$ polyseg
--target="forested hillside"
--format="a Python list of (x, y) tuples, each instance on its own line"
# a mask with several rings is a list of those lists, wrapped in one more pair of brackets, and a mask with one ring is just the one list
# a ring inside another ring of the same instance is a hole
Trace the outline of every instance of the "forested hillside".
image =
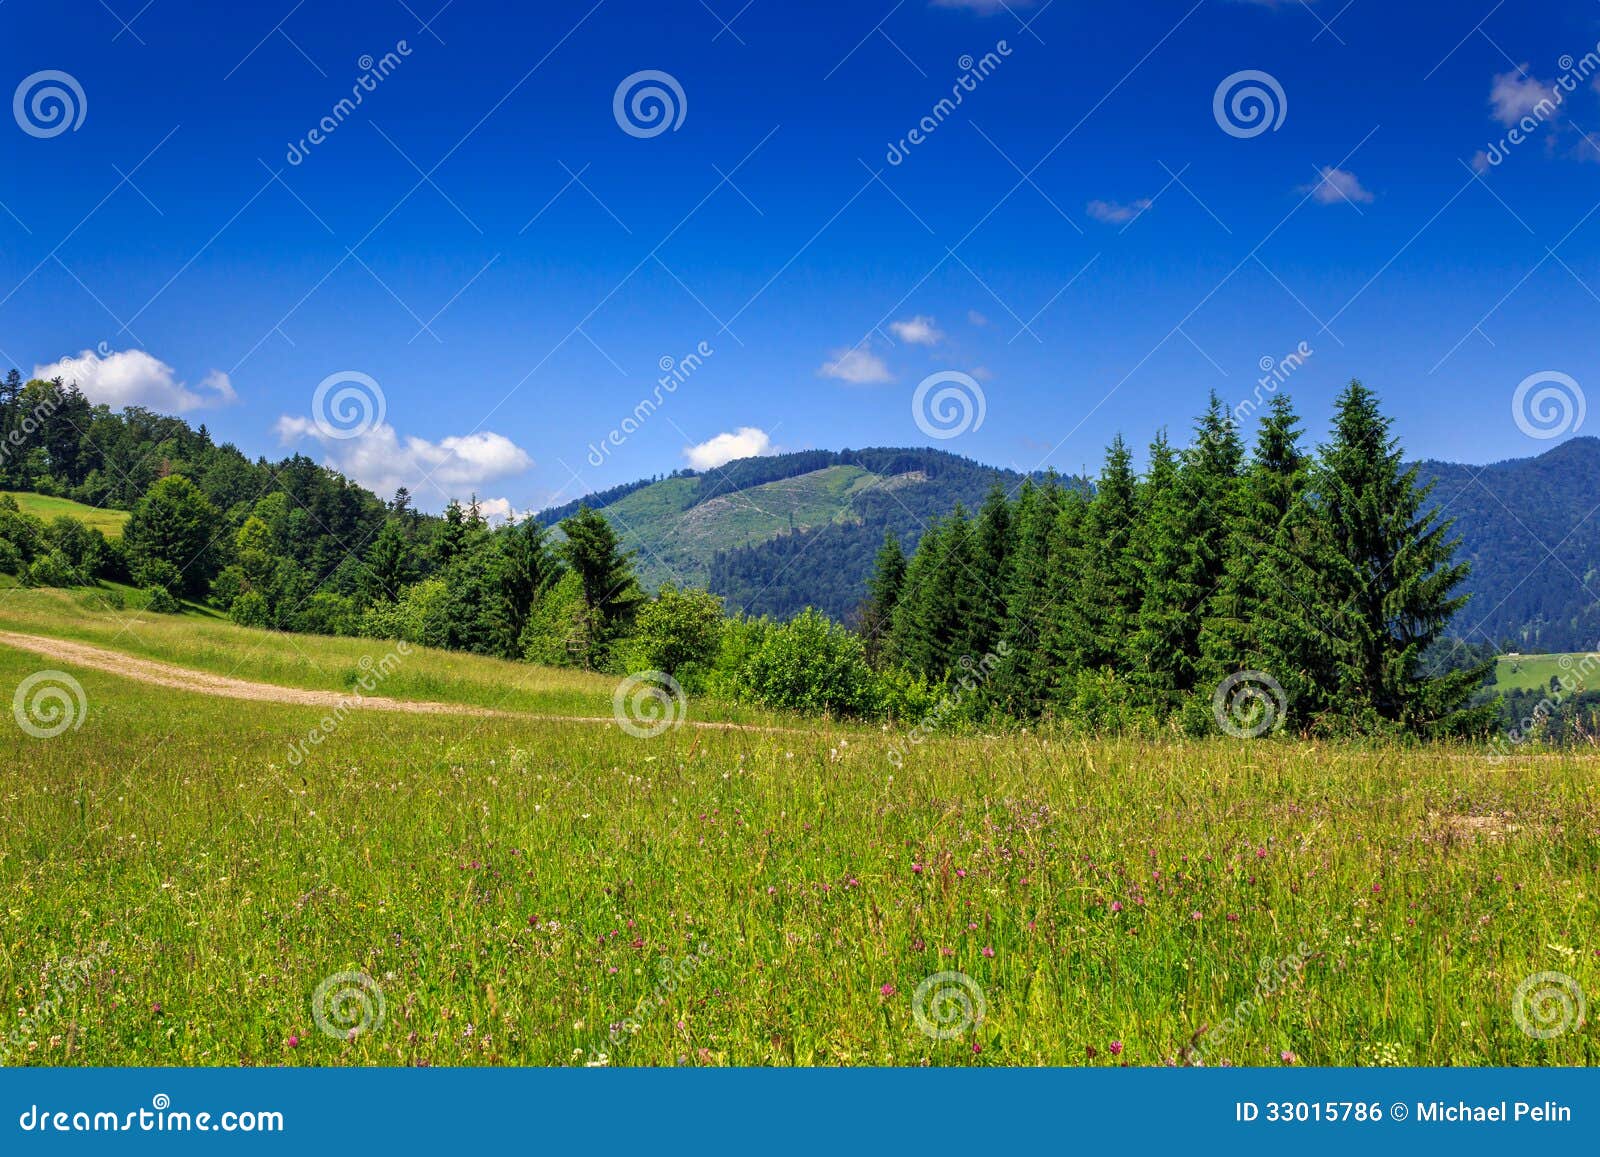
[(1483, 467), (1428, 461), (1420, 464), (1420, 477), (1436, 484), (1434, 498), (1462, 537), (1462, 555), (1473, 567), (1465, 588), (1475, 596), (1454, 627), (1458, 633), (1476, 640), (1509, 641), (1524, 651), (1587, 651), (1600, 647), (1600, 452), (1600, 438), (1582, 437), (1566, 441), (1535, 458), (1510, 460)]

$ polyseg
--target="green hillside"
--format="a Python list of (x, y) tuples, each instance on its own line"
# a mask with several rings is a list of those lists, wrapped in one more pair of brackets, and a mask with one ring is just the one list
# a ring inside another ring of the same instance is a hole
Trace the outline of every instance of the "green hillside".
[[(961, 505), (974, 510), (992, 487), (1014, 488), (1022, 476), (938, 450), (886, 448), (855, 451), (810, 451), (737, 461), (704, 473), (687, 472), (594, 495), (587, 500), (613, 523), (634, 558), (642, 583), (650, 590), (665, 582), (706, 586), (725, 597), (731, 609), (786, 617), (811, 604), (841, 619), (860, 601), (875, 553), (887, 531), (911, 549), (927, 525)], [(578, 508), (575, 502), (540, 515), (550, 525)]]
[(1550, 688), (1552, 677), (1558, 681), (1568, 677), (1579, 680), (1590, 690), (1600, 684), (1600, 662), (1590, 661), (1589, 676), (1585, 678), (1582, 664), (1589, 654), (1580, 652), (1565, 654), (1525, 654), (1499, 657), (1495, 669), (1495, 688), (1500, 691), (1527, 690), (1545, 691)]
[(128, 518), (127, 511), (103, 509), (86, 505), (66, 499), (28, 492), (0, 491), (0, 496), (9, 496), (15, 500), (22, 512), (49, 521), (60, 516), (68, 516), (100, 531), (109, 538), (119, 537)]

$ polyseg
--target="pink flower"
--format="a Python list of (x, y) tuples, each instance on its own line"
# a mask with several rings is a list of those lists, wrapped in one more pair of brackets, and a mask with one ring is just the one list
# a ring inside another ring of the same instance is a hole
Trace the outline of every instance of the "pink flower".
[(1200, 911), (1196, 910), (1196, 911), (1191, 912), (1191, 919), (1197, 921), (1201, 919), (1202, 915)]
[(291, 1034), (286, 1042), (289, 1048), (297, 1048), (300, 1042), (298, 1036), (295, 1034)]
[(772, 895), (776, 893), (777, 889), (773, 886), (769, 886), (767, 889), (767, 894)]
[(983, 956), (987, 958), (992, 958), (996, 955), (994, 949), (990, 946), (986, 946), (981, 950)]
[(1297, 1062), (1297, 1056), (1291, 1051), (1285, 1050), (1280, 1053), (1280, 1060), (1285, 1064), (1291, 1065)]
[(923, 865), (917, 862), (913, 862), (911, 869), (914, 874), (921, 874), (923, 871)]
[(959, 868), (955, 871), (958, 878), (965, 878), (967, 874), (966, 870), (963, 868)]
[(1256, 850), (1256, 857), (1259, 859), (1264, 859), (1267, 855), (1267, 849), (1263, 847)]
[(1110, 906), (1110, 911), (1113, 913), (1120, 913), (1123, 909), (1123, 904), (1119, 901), (1113, 901)]
[(1113, 1040), (1108, 1046), (1108, 1050), (1113, 1056), (1120, 1055), (1123, 1051), (1123, 1043), (1119, 1040)]
[(982, 1046), (977, 1042), (972, 1043), (972, 1050), (975, 1056), (982, 1053)]
[(891, 983), (884, 983), (880, 988), (880, 994), (884, 997), (890, 997), (896, 994), (897, 988)]
[(1374, 893), (1378, 893), (1381, 889), (1381, 885), (1375, 882), (1371, 887), (1371, 891)]

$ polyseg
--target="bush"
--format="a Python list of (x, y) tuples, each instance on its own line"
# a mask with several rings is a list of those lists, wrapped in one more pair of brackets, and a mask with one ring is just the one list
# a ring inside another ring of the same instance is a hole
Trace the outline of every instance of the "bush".
[(353, 598), (330, 591), (319, 591), (303, 604), (299, 612), (293, 616), (292, 629), (298, 632), (334, 636), (356, 635), (360, 624), (360, 616)]
[(525, 661), (548, 666), (588, 666), (595, 650), (595, 622), (584, 598), (581, 578), (570, 570), (541, 596), (530, 612), (518, 642)]
[(401, 640), (431, 647), (444, 647), (448, 645), (450, 634), (450, 590), (443, 580), (431, 579), (405, 587), (397, 601), (374, 604), (361, 616), (358, 634), (369, 637)]
[(147, 558), (137, 566), (134, 576), (138, 585), (147, 588), (158, 587), (171, 593), (181, 589), (183, 579), (177, 567), (164, 559), (156, 558)]
[(20, 550), (8, 539), (0, 538), (0, 574), (18, 575), (22, 571), (24, 564)]
[(880, 712), (882, 703), (877, 680), (868, 663), (861, 638), (810, 608), (788, 623), (752, 627), (745, 623), (732, 625), (728, 633), (734, 647), (744, 653), (736, 662), (719, 657), (716, 673), (721, 691), (738, 699), (777, 708), (870, 717)]
[(60, 588), (84, 585), (84, 578), (60, 551), (53, 550), (33, 560), (28, 568), (26, 577), (28, 582), (35, 586)]
[(229, 611), (232, 621), (241, 626), (263, 628), (268, 627), (272, 621), (270, 607), (265, 597), (258, 592), (246, 591), (236, 596), (232, 601)]
[(147, 600), (146, 609), (152, 613), (167, 614), (175, 614), (180, 613), (182, 609), (181, 605), (171, 592), (164, 587), (158, 586), (152, 586), (146, 590)]
[(710, 667), (717, 657), (725, 623), (721, 598), (707, 591), (695, 589), (682, 591), (664, 585), (656, 598), (641, 608), (636, 618), (635, 631), (625, 650), (627, 665), (631, 671), (658, 670), (674, 676), (690, 691), (703, 688)]

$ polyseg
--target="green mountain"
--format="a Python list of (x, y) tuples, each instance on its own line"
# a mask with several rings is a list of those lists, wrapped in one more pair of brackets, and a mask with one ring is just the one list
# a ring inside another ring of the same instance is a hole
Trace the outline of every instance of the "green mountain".
[[(1021, 475), (938, 450), (878, 448), (855, 451), (813, 451), (742, 460), (703, 474), (689, 471), (596, 494), (581, 501), (604, 512), (635, 556), (636, 567), (647, 590), (666, 582), (706, 586), (727, 598), (730, 608), (788, 617), (811, 604), (837, 617), (847, 617), (860, 600), (876, 552), (886, 531), (896, 534), (909, 552), (927, 523), (951, 512), (958, 504), (974, 510), (994, 485), (1010, 488), (1023, 480)], [(577, 502), (541, 513), (539, 520), (552, 525), (578, 508)]]
[[(840, 618), (858, 606), (885, 531), (893, 532), (909, 553), (927, 524), (961, 505), (973, 511), (992, 486), (1015, 487), (1022, 475), (933, 449), (875, 448), (856, 451), (812, 451), (739, 461), (705, 473), (683, 471), (614, 488), (580, 500), (606, 513), (631, 549), (647, 588), (667, 581), (706, 586), (727, 598), (730, 608), (784, 617), (810, 604)], [(1421, 480), (1435, 484), (1432, 500), (1462, 540), (1461, 555), (1473, 564), (1466, 588), (1474, 597), (1455, 622), (1454, 633), (1478, 643), (1510, 644), (1526, 651), (1579, 651), (1600, 646), (1600, 439), (1581, 436), (1534, 457), (1478, 466), (1432, 461), (1418, 463)], [(549, 525), (578, 509), (577, 501), (539, 515)]]

